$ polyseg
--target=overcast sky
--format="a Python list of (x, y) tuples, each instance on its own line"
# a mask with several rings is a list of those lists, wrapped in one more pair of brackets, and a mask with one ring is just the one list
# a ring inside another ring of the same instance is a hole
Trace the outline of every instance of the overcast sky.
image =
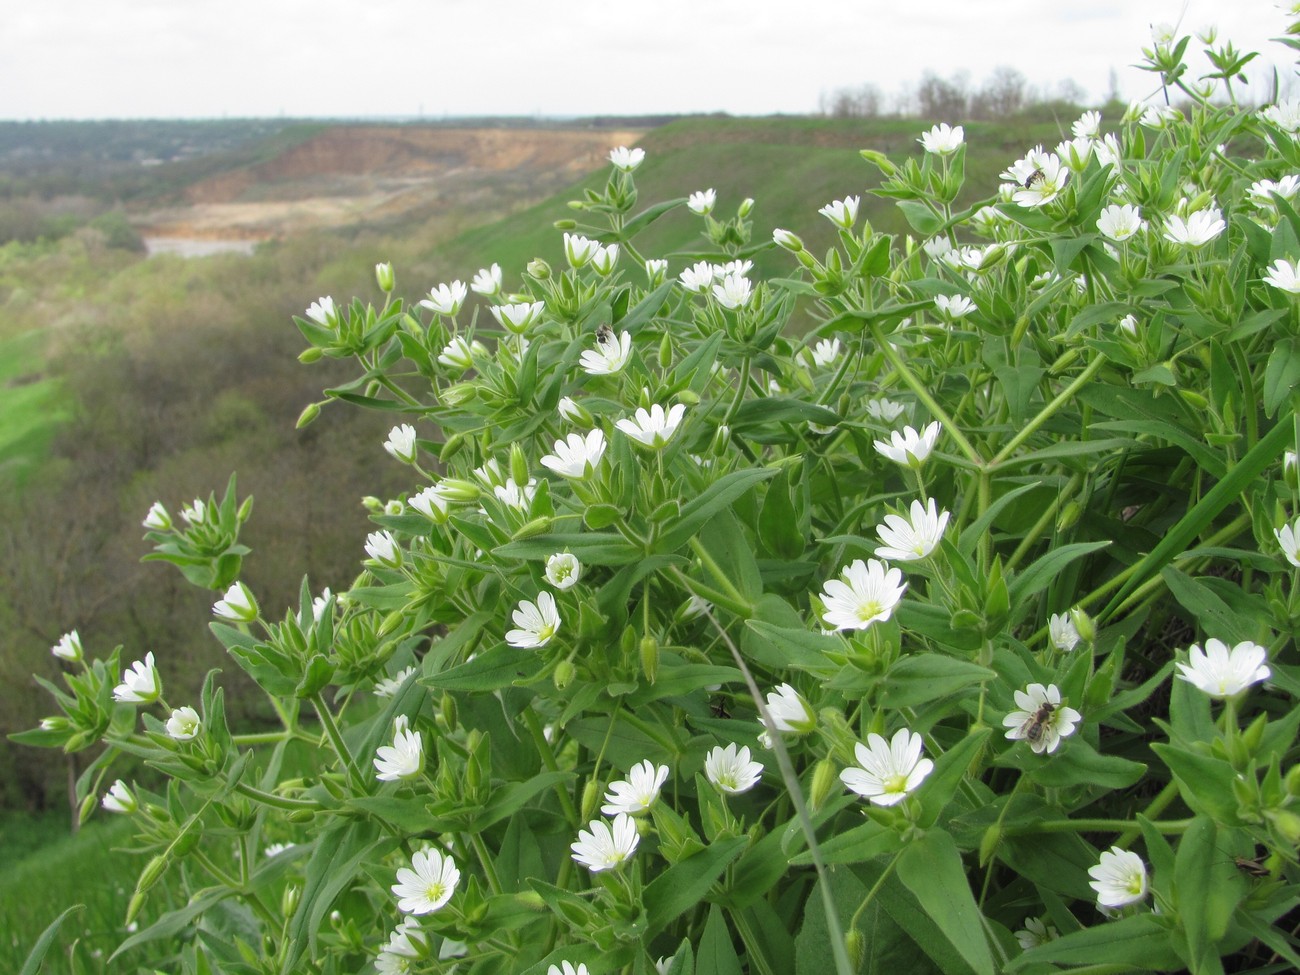
[(947, 77), (963, 70), (975, 88), (999, 65), (1015, 66), (1033, 85), (1050, 86), (1071, 78), (1098, 102), (1108, 90), (1111, 69), (1126, 100), (1150, 94), (1152, 76), (1133, 69), (1153, 22), (1181, 23), (1191, 30), (1215, 24), (1242, 49), (1264, 51), (1286, 74), (1294, 73), (1288, 50), (1267, 40), (1284, 32), (1288, 17), (1267, 0), (838, 0), (300, 0), (6, 0), (0, 13), (0, 119), (386, 115), (568, 115), (712, 112), (747, 114), (815, 112), (822, 93), (871, 82), (888, 96), (916, 82), (927, 68)]

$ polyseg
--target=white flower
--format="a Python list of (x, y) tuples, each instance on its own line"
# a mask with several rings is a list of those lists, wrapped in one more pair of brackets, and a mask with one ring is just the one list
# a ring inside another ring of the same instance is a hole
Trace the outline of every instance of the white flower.
[(408, 499), (408, 504), (417, 511), (439, 524), (445, 523), (449, 513), (449, 501), (436, 485), (430, 485)]
[(1300, 175), (1294, 174), (1289, 174), (1276, 181), (1265, 179), (1256, 182), (1248, 189), (1248, 195), (1252, 203), (1261, 208), (1272, 210), (1275, 206), (1275, 196), (1279, 196), (1289, 201), (1294, 198), (1300, 187)]
[(124, 673), (122, 682), (116, 686), (113, 693), (114, 699), (120, 702), (137, 703), (152, 703), (161, 695), (161, 681), (155, 665), (153, 652), (148, 652), (143, 661), (137, 661)]
[(424, 755), (421, 733), (410, 730), (407, 715), (399, 715), (394, 722), (394, 736), (392, 745), (378, 746), (373, 762), (378, 781), (394, 781), (419, 775), (424, 767)]
[(713, 603), (693, 593), (678, 610), (676, 615), (683, 621), (688, 621), (699, 617), (713, 610)]
[(885, 398), (868, 400), (865, 405), (867, 415), (873, 419), (886, 423), (891, 423), (904, 413), (906, 407), (902, 404)]
[(722, 792), (728, 794), (739, 794), (749, 791), (759, 782), (764, 766), (760, 763), (751, 760), (751, 753), (747, 746), (738, 748), (733, 742), (724, 748), (720, 746), (714, 747), (705, 758), (704, 771), (709, 781)]
[(1170, 216), (1166, 223), (1165, 238), (1177, 244), (1192, 247), (1200, 247), (1217, 237), (1227, 228), (1219, 208), (1211, 207), (1193, 213), (1186, 218), (1176, 214)]
[(413, 917), (407, 917), (392, 933), (388, 942), (380, 951), (401, 959), (415, 959), (424, 957), (428, 950), (427, 937), (418, 921)]
[(685, 406), (679, 403), (672, 406), (666, 413), (660, 404), (653, 404), (648, 412), (645, 408), (638, 408), (633, 418), (619, 419), (616, 424), (617, 428), (641, 444), (652, 449), (662, 449), (676, 432), (684, 416)]
[(410, 676), (417, 672), (415, 666), (408, 666), (391, 677), (387, 677), (376, 681), (372, 690), (375, 697), (384, 698), (390, 698), (400, 690)]
[(1003, 719), (1007, 739), (1028, 741), (1032, 750), (1037, 753), (1054, 753), (1062, 738), (1072, 734), (1082, 715), (1074, 709), (1062, 706), (1059, 688), (1054, 684), (1030, 683), (1025, 691), (1015, 690), (1014, 697), (1019, 710), (1011, 712)]
[(1264, 275), (1263, 280), (1274, 287), (1288, 292), (1294, 295), (1300, 294), (1300, 262), (1294, 263), (1279, 258), (1270, 267)]
[(1260, 115), (1265, 119), (1294, 137), (1300, 130), (1300, 99), (1287, 99), (1265, 108), (1260, 111)]
[(936, 420), (925, 426), (920, 434), (910, 426), (905, 426), (901, 433), (894, 431), (890, 433), (890, 442), (874, 441), (874, 447), (881, 455), (900, 464), (914, 468), (918, 468), (925, 462), (932, 451), (941, 431), (941, 426)]
[(868, 628), (877, 621), (887, 621), (901, 599), (906, 588), (901, 571), (896, 568), (887, 568), (883, 562), (873, 559), (866, 561), (857, 558), (852, 564), (841, 570), (842, 579), (832, 579), (825, 582), (820, 597), (824, 606), (823, 621), (826, 626), (839, 630)]
[(589, 975), (589, 971), (585, 963), (579, 963), (576, 967), (570, 962), (566, 960), (559, 965), (551, 964), (548, 968), (547, 975)]
[(752, 284), (747, 278), (737, 274), (727, 274), (721, 282), (713, 286), (713, 295), (722, 306), (729, 309), (735, 309), (743, 307), (749, 302), (752, 295)]
[(1056, 153), (1070, 169), (1076, 172), (1081, 172), (1085, 169), (1092, 154), (1095, 143), (1090, 137), (1077, 137), (1071, 140), (1064, 140), (1056, 146)]
[(404, 502), (398, 499), (391, 499), (383, 503), (383, 513), (388, 516), (398, 516), (404, 513), (405, 509)]
[(502, 291), (503, 281), (502, 270), (499, 264), (493, 263), (490, 268), (480, 269), (471, 282), (470, 289), (479, 294), (490, 297), (498, 294)]
[(326, 586), (321, 595), (313, 598), (312, 608), (313, 618), (316, 623), (320, 622), (329, 604), (332, 594), (330, 589)]
[(671, 770), (665, 765), (656, 766), (648, 759), (636, 765), (629, 771), (627, 780), (610, 782), (609, 791), (604, 795), (605, 803), (601, 808), (602, 813), (609, 816), (624, 814), (634, 815), (649, 809), (656, 799)]
[(1107, 206), (1101, 213), (1096, 223), (1099, 230), (1106, 237), (1117, 242), (1123, 241), (1146, 229), (1146, 222), (1141, 219), (1141, 212), (1138, 206), (1130, 204)]
[(561, 623), (554, 597), (551, 593), (543, 591), (538, 595), (536, 603), (522, 599), (511, 615), (517, 629), (512, 629), (505, 634), (505, 641), (515, 647), (530, 649), (543, 647), (556, 635)]
[(925, 241), (921, 246), (923, 251), (933, 260), (941, 260), (954, 249), (952, 242), (947, 236), (938, 236)]
[(791, 231), (782, 228), (778, 228), (773, 231), (772, 237), (775, 244), (780, 247), (794, 253), (799, 253), (803, 251), (804, 247), (803, 243), (800, 237)]
[(766, 696), (766, 705), (772, 727), (766, 730), (803, 734), (812, 731), (816, 725), (816, 717), (807, 703), (795, 689), (787, 683), (782, 683)]
[(1249, 641), (1240, 643), (1230, 649), (1224, 642), (1210, 637), (1203, 652), (1199, 645), (1193, 645), (1189, 650), (1189, 662), (1175, 664), (1181, 672), (1176, 675), (1213, 698), (1227, 698), (1242, 692), (1252, 684), (1267, 680), (1272, 674), (1266, 663), (1266, 648)]
[(588, 432), (585, 436), (573, 432), (567, 436), (567, 442), (559, 440), (554, 442), (554, 453), (543, 456), (540, 461), (543, 466), (565, 477), (578, 479), (590, 476), (601, 461), (606, 445), (603, 430), (595, 429)]
[(161, 502), (153, 502), (142, 524), (148, 529), (158, 531), (166, 531), (171, 529), (173, 525), (171, 517)]
[(645, 262), (645, 270), (650, 287), (654, 287), (663, 282), (668, 269), (668, 261), (665, 259), (650, 259)]
[(563, 238), (566, 258), (571, 267), (578, 269), (589, 263), (594, 256), (596, 249), (600, 246), (599, 242), (581, 235), (564, 233)]
[(711, 265), (713, 270), (715, 280), (720, 280), (731, 274), (736, 274), (742, 276), (747, 276), (752, 269), (754, 262), (747, 260), (732, 260), (723, 265)]
[(962, 144), (964, 140), (963, 126), (952, 127), (946, 123), (940, 123), (926, 132), (918, 139), (927, 153), (946, 155), (956, 151)]
[(716, 192), (712, 187), (706, 190), (694, 192), (689, 195), (688, 202), (688, 208), (697, 214), (704, 215), (711, 213), (716, 202)]
[(191, 740), (197, 736), (201, 729), (201, 718), (195, 709), (189, 706), (183, 706), (173, 710), (165, 726), (168, 735), (172, 738), (179, 741)]
[(492, 306), (490, 310), (492, 314), (501, 325), (514, 334), (521, 335), (541, 318), (546, 304), (542, 301), (523, 302)]
[(601, 276), (607, 276), (612, 273), (616, 266), (620, 250), (617, 244), (612, 243), (608, 245), (598, 247), (592, 256), (590, 263), (594, 270)]
[(1146, 109), (1138, 120), (1141, 125), (1158, 130), (1166, 128), (1172, 124), (1182, 120), (1182, 115), (1177, 109), (1170, 106), (1151, 106)]
[(1294, 525), (1286, 524), (1280, 529), (1275, 529), (1274, 533), (1284, 556), (1293, 566), (1300, 567), (1300, 519)]
[(856, 221), (860, 200), (859, 196), (850, 196), (841, 201), (837, 200), (822, 207), (818, 212), (840, 228), (846, 230), (850, 230)]
[(1042, 158), (1039, 166), (1025, 175), (1020, 188), (1013, 193), (1012, 200), (1022, 207), (1030, 208), (1042, 206), (1054, 200), (1064, 189), (1070, 175), (1070, 171), (1055, 154), (1047, 154)]
[(571, 844), (572, 858), (594, 873), (618, 867), (632, 856), (639, 842), (639, 836), (634, 820), (625, 813), (619, 813), (611, 825), (599, 819), (589, 822), (589, 830), (580, 830), (577, 841)]
[(51, 649), (51, 653), (58, 658), (71, 662), (80, 662), (83, 658), (83, 650), (79, 633), (75, 629), (62, 635), (58, 641)]
[(1052, 614), (1049, 620), (1049, 637), (1053, 645), (1059, 650), (1066, 652), (1072, 651), (1080, 641), (1081, 637), (1073, 621), (1068, 613)]
[(552, 554), (547, 560), (544, 573), (547, 582), (558, 590), (563, 591), (573, 587), (580, 579), (582, 572), (582, 566), (577, 557), (568, 552)]
[(715, 276), (713, 266), (707, 262), (699, 262), (691, 267), (683, 270), (679, 275), (679, 281), (687, 291), (695, 293), (703, 293), (712, 286)]
[(331, 296), (325, 296), (320, 298), (306, 309), (305, 316), (323, 327), (334, 327), (337, 322), (337, 311)]
[(536, 478), (530, 478), (527, 484), (521, 488), (513, 479), (508, 477), (503, 484), (494, 486), (493, 491), (495, 497), (505, 506), (524, 512), (528, 511), (535, 496)]
[(1021, 948), (1027, 950), (1044, 944), (1059, 937), (1057, 929), (1053, 926), (1046, 924), (1045, 919), (1036, 917), (1026, 917), (1025, 922), (1025, 928), (1015, 932), (1015, 936)]
[(397, 883), (389, 889), (399, 898), (398, 909), (404, 913), (419, 915), (433, 913), (445, 905), (452, 895), (460, 879), (460, 873), (452, 858), (436, 849), (431, 848), (414, 853), (411, 868), (400, 868), (396, 875)]
[(917, 789), (921, 783), (934, 769), (934, 761), (921, 757), (923, 746), (922, 736), (900, 728), (889, 742), (876, 733), (869, 734), (865, 745), (859, 742), (855, 746), (855, 757), (861, 768), (845, 768), (840, 775), (842, 782), (850, 789), (877, 805), (887, 806), (896, 804)]
[[(1122, 150), (1117, 136), (1113, 133), (1109, 133), (1092, 143), (1092, 151), (1101, 166), (1119, 167), (1122, 157)], [(1116, 195), (1123, 195), (1123, 184), (1117, 184), (1115, 189)]]
[(137, 801), (122, 779), (117, 779), (103, 798), (101, 804), (104, 809), (110, 812), (122, 814), (129, 814), (135, 812), (137, 808)]
[(585, 409), (581, 407), (569, 396), (564, 396), (559, 400), (557, 409), (560, 416), (572, 423), (585, 423)]
[(820, 368), (827, 368), (835, 363), (841, 353), (841, 343), (837, 337), (831, 340), (821, 339), (811, 350), (811, 359), (814, 366)]
[(402, 554), (400, 546), (390, 531), (385, 531), (369, 533), (364, 548), (368, 555), (375, 561), (388, 568), (398, 568), (402, 563)]
[(259, 612), (256, 601), (251, 592), (242, 582), (236, 582), (228, 588), (223, 598), (215, 603), (212, 608), (214, 615), (222, 619), (234, 622), (251, 622), (257, 619)]
[(401, 462), (410, 464), (415, 461), (417, 452), (416, 441), (416, 430), (409, 424), (402, 424), (392, 428), (384, 445), (384, 449)]
[(473, 358), (474, 350), (470, 343), (460, 336), (454, 336), (443, 348), (437, 359), (440, 364), (459, 371), (465, 371), (474, 366)]
[(1089, 868), (1087, 873), (1094, 878), (1089, 884), (1097, 893), (1098, 904), (1105, 908), (1119, 908), (1136, 902), (1145, 897), (1148, 887), (1145, 865), (1137, 854), (1113, 846), (1110, 851), (1102, 852), (1099, 863)]
[(940, 294), (935, 296), (935, 305), (941, 315), (949, 319), (954, 320), (964, 317), (976, 309), (976, 305), (969, 297), (962, 295), (949, 296)]
[(420, 301), (420, 306), (444, 316), (455, 316), (460, 309), (467, 295), (467, 289), (465, 283), (455, 279), (450, 285), (443, 283), (431, 290), (428, 298)]
[(970, 218), (972, 227), (979, 233), (985, 236), (993, 236), (1002, 225), (1006, 222), (1007, 218), (1002, 212), (992, 206), (983, 206)]
[(591, 375), (608, 375), (615, 374), (622, 370), (630, 358), (632, 341), (630, 333), (624, 331), (615, 336), (611, 330), (596, 334), (595, 348), (582, 351), (579, 363), (583, 370)]
[(641, 165), (645, 157), (645, 150), (641, 148), (631, 148), (620, 146), (611, 150), (608, 158), (615, 168), (623, 172), (631, 172)]
[(911, 561), (923, 559), (932, 553), (941, 540), (950, 516), (948, 511), (937, 512), (934, 498), (930, 498), (924, 507), (918, 499), (912, 502), (910, 508), (910, 520), (896, 514), (885, 515), (884, 524), (877, 526), (876, 532), (884, 544), (874, 551), (881, 559), (892, 561)]
[(1095, 139), (1100, 137), (1100, 128), (1101, 116), (1100, 112), (1094, 110), (1084, 112), (1082, 116), (1071, 125), (1072, 133), (1075, 137)]
[(202, 523), (206, 520), (207, 514), (206, 504), (200, 499), (195, 499), (191, 505), (182, 508), (181, 513), (182, 518), (190, 525), (194, 525)]
[(1129, 314), (1120, 319), (1117, 325), (1118, 329), (1131, 337), (1136, 338), (1138, 333), (1137, 321), (1133, 314)]

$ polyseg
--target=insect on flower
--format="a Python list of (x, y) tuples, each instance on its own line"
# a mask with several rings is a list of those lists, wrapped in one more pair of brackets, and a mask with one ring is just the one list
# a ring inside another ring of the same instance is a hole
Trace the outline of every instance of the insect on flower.
[(598, 344), (603, 344), (612, 340), (614, 336), (611, 326), (607, 323), (603, 323), (597, 328), (596, 335), (596, 340)]
[(1023, 186), (1026, 189), (1030, 189), (1038, 182), (1045, 181), (1046, 177), (1042, 167), (1034, 169), (1024, 181)]
[(1056, 709), (1056, 705), (1048, 701), (1043, 701), (1035, 712), (1030, 715), (1020, 726), (1018, 737), (1022, 738), (1032, 745), (1042, 740), (1047, 725)]

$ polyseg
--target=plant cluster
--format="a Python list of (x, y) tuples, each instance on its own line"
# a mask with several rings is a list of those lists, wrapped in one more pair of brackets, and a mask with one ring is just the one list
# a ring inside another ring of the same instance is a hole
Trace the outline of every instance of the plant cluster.
[[(364, 569), (347, 592), (315, 594), (304, 579), (298, 604), (275, 620), (242, 582), (238, 528), (250, 511), (234, 490), (145, 518), (155, 555), (219, 594), (210, 630), (273, 703), (281, 728), (232, 732), (214, 674), (196, 704), (166, 700), (167, 652), (94, 660), (74, 633), (53, 648), (68, 668), (59, 710), (23, 740), (73, 750), (108, 743), (77, 786), (84, 806), (135, 817), (143, 866), (131, 915), (165, 873), (181, 878), (190, 899), (129, 938), (178, 972), (281, 972), (666, 973), (920, 971), (1223, 970), (1223, 960), (1300, 966), (1288, 918), (1299, 903), (1300, 773), (1295, 769), (1300, 506), (1294, 457), (1300, 240), (1300, 103), (1239, 110), (1232, 85), (1248, 57), (1211, 46), (1217, 74), (1192, 82), (1183, 70), (1188, 38), (1156, 37), (1146, 67), (1190, 100), (1186, 111), (1135, 106), (1115, 126), (1089, 111), (1056, 149), (1030, 148), (977, 206), (955, 211), (966, 152), (962, 127), (935, 126), (907, 161), (865, 151), (920, 239), (875, 234), (850, 195), (821, 209), (839, 239), (819, 256), (788, 230), (751, 240), (752, 199), (725, 215), (712, 189), (637, 210), (638, 149), (614, 150), (608, 182), (571, 205), (561, 268), (536, 260), (514, 279), (494, 264), (411, 305), (393, 297), (394, 268), (375, 268), (383, 302), (317, 300), (299, 320), (308, 360), (356, 359), (361, 374), (303, 412), (303, 424), (338, 401), (391, 412), (395, 425), (375, 460), (408, 466), (413, 488), (395, 500), (374, 499)], [(652, 258), (636, 245), (645, 226), (682, 207), (702, 224), (701, 251)], [(166, 778), (163, 790), (112, 778), (117, 753), (135, 754)], [(755, 281), (750, 257), (774, 245), (791, 254), (791, 276)]]

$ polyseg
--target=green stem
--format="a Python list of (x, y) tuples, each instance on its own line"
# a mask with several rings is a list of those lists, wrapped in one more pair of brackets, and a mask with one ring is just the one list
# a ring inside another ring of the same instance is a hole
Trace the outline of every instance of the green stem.
[[(1008, 827), (1005, 831), (1007, 835), (1030, 835), (1038, 833), (1082, 832), (1114, 832), (1121, 833), (1132, 830), (1140, 830), (1140, 826), (1135, 820), (1097, 819), (1079, 818), (1081, 819), (1045, 820), (1021, 826)], [(1159, 821), (1150, 823), (1161, 834), (1181, 834), (1192, 826), (1194, 819)]]
[[(555, 772), (560, 770), (550, 744), (545, 737), (544, 730), (538, 717), (531, 707), (526, 707), (523, 712), (524, 721), (542, 760), (548, 771)], [(557, 784), (554, 788), (563, 810), (571, 825), (576, 828), (580, 823), (579, 814), (568, 793), (562, 786)]]
[(746, 617), (752, 615), (752, 607), (748, 600), (739, 592), (726, 574), (704, 547), (697, 537), (693, 537), (688, 541), (692, 550), (739, 611), (738, 615)]
[(262, 804), (289, 811), (307, 810), (316, 811), (324, 808), (315, 800), (297, 799), (272, 794), (241, 782), (235, 784), (234, 790), (245, 797)]
[(310, 697), (325, 731), (339, 759), (343, 764), (354, 785), (364, 793), (366, 784), (356, 765), (355, 760), (347, 746), (329, 708), (317, 692)]
[(995, 468), (1004, 461), (1057, 412), (1085, 385), (1093, 378), (1106, 362), (1105, 355), (1099, 355), (1063, 390), (1048, 404), (999, 451), (989, 463), (990, 468)]
[[(1159, 815), (1178, 795), (1178, 788), (1176, 782), (1170, 781), (1150, 803), (1141, 815), (1145, 818), (1150, 820)], [(1126, 849), (1140, 834), (1140, 828), (1134, 828), (1121, 834), (1115, 844)]]

